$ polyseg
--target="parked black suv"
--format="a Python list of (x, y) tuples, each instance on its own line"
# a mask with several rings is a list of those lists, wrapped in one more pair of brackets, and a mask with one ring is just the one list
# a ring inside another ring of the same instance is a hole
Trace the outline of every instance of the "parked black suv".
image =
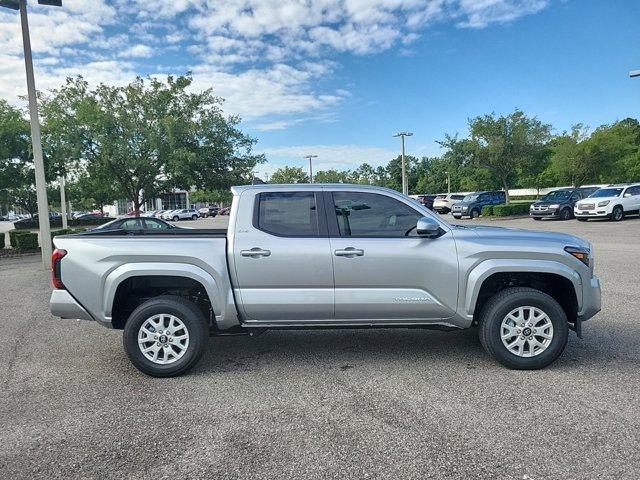
[(416, 198), (417, 201), (426, 207), (431, 210), (433, 210), (433, 204), (435, 199), (437, 195), (433, 194), (427, 194), (425, 195), (418, 195)]
[(553, 218), (563, 220), (568, 220), (572, 218), (575, 204), (579, 200), (587, 197), (597, 190), (599, 187), (584, 187), (572, 189), (573, 188), (555, 190), (548, 193), (537, 201), (532, 204), (530, 208), (530, 216), (535, 220), (540, 220), (543, 218)]
[(481, 191), (466, 195), (460, 203), (453, 204), (451, 212), (455, 219), (459, 219), (466, 216), (473, 218), (478, 218), (481, 214), (482, 208), (486, 205), (498, 205), (506, 203), (506, 196), (504, 191)]

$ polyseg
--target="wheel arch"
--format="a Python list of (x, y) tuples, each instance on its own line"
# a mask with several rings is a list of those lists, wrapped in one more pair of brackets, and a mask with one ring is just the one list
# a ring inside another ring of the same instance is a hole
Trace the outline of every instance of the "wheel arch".
[(122, 328), (124, 324), (121, 312), (126, 311), (125, 300), (125, 292), (134, 285), (153, 289), (158, 295), (178, 289), (193, 288), (199, 289), (205, 297), (212, 311), (214, 320), (223, 314), (223, 300), (221, 290), (215, 279), (209, 273), (194, 265), (170, 263), (130, 263), (121, 266), (112, 271), (106, 278), (103, 290), (103, 308), (105, 319), (111, 322), (115, 328)]
[(508, 260), (488, 260), (478, 265), (469, 273), (464, 298), (464, 308), (467, 318), (471, 319), (479, 314), (484, 304), (494, 293), (515, 286), (526, 286), (534, 288), (548, 294), (559, 302), (572, 322), (582, 307), (582, 281), (580, 276), (576, 271), (561, 263), (553, 261), (537, 261), (531, 260), (519, 261), (518, 265)]

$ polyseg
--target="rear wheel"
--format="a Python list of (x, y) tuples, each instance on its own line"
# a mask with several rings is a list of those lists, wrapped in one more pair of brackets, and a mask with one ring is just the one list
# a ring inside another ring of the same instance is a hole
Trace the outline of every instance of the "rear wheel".
[(186, 372), (196, 364), (201, 356), (207, 337), (207, 324), (202, 312), (191, 302), (180, 297), (167, 295), (151, 299), (139, 306), (130, 316), (125, 326), (123, 337), (124, 348), (130, 360), (140, 371), (151, 376), (162, 377), (176, 376)]
[(175, 222), (179, 221), (179, 217), (178, 216), (174, 216), (173, 219), (174, 223)]
[(193, 221), (194, 219), (194, 221), (198, 219), (198, 216), (196, 215), (192, 215), (191, 219), (192, 218)]
[(555, 361), (562, 353), (566, 345), (568, 337), (568, 326), (566, 314), (556, 300), (541, 291), (524, 287), (516, 287), (504, 290), (496, 294), (487, 302), (480, 316), (480, 340), (484, 348), (501, 364), (510, 368), (527, 370), (544, 368)]
[(611, 220), (614, 221), (622, 221), (624, 218), (624, 211), (622, 207), (623, 206), (618, 205), (614, 207), (614, 208), (611, 215)]
[(480, 215), (480, 211), (477, 209), (473, 209), (470, 214), (471, 218), (474, 219), (478, 218)]

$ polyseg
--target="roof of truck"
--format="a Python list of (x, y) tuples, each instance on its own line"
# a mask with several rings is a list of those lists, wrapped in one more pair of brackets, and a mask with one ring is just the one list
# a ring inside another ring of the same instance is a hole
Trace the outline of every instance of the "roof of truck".
[(359, 189), (384, 190), (398, 194), (401, 192), (384, 187), (372, 185), (351, 184), (341, 183), (298, 183), (296, 184), (272, 184), (250, 185), (233, 186), (231, 189), (233, 194), (238, 195), (247, 190), (277, 190), (294, 188), (298, 190), (316, 190), (320, 187), (328, 187), (334, 189), (342, 189), (355, 188)]

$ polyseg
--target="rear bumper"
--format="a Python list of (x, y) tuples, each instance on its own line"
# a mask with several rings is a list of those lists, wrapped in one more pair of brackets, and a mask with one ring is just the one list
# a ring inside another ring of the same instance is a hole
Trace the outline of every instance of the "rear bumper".
[(578, 317), (583, 321), (590, 319), (601, 310), (601, 285), (598, 277), (594, 276), (590, 280), (590, 284), (583, 284), (583, 295), (582, 308), (580, 312), (578, 312)]
[(55, 316), (66, 319), (77, 319), (94, 321), (94, 318), (65, 290), (56, 289), (52, 291), (49, 305), (51, 313)]

